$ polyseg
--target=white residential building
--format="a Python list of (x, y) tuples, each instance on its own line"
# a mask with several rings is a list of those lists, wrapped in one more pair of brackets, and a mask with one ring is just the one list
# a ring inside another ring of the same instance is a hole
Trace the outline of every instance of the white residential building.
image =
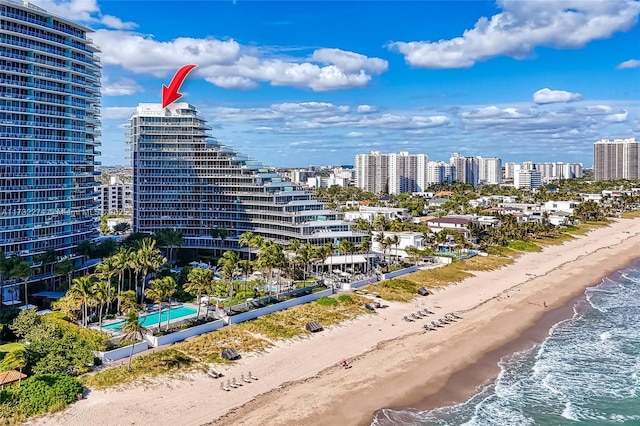
[(407, 220), (411, 218), (407, 208), (371, 207), (373, 206), (360, 206), (358, 211), (348, 211), (344, 213), (344, 219), (348, 221), (354, 221), (357, 219), (362, 219), (371, 222), (378, 216), (383, 216), (389, 220)]
[(416, 192), (417, 188), (417, 157), (406, 152), (388, 154), (388, 194), (396, 194)]
[(388, 193), (389, 189), (389, 159), (387, 154), (382, 154), (378, 151), (373, 151), (368, 154), (357, 154), (355, 157), (355, 173), (356, 187), (368, 192), (379, 193)]
[(430, 186), (429, 179), (429, 159), (428, 155), (424, 154), (416, 154), (416, 165), (417, 169), (416, 178), (416, 188), (415, 192), (423, 192)]
[[(542, 180), (540, 172), (529, 168), (523, 170), (521, 165), (514, 165), (514, 187), (517, 189), (535, 189), (542, 186)], [(527, 165), (523, 167), (529, 167)]]
[(438, 185), (444, 183), (452, 183), (454, 178), (454, 168), (450, 164), (443, 161), (438, 162), (434, 161), (429, 161), (427, 167), (427, 186)]
[(549, 213), (561, 212), (565, 212), (573, 215), (574, 210), (580, 203), (580, 201), (575, 201), (571, 200), (569, 201), (551, 201), (545, 202), (542, 207), (542, 211), (545, 211)]
[(454, 182), (469, 183), (475, 187), (479, 184), (478, 175), (478, 160), (474, 157), (464, 157), (457, 153), (453, 153), (450, 159), (450, 163), (453, 168), (454, 178)]
[(125, 184), (116, 176), (111, 176), (109, 185), (101, 185), (98, 192), (99, 211), (101, 216), (108, 213), (123, 213), (127, 215), (131, 215), (133, 206), (133, 189), (131, 184)]
[(640, 143), (633, 138), (626, 139), (616, 139), (612, 141), (607, 139), (603, 139), (594, 143), (594, 166), (595, 180), (610, 180), (621, 179), (634, 180), (640, 178)]
[(478, 179), (479, 183), (492, 184), (500, 184), (502, 181), (502, 159), (495, 157), (489, 158), (477, 157), (478, 165)]
[[(406, 258), (409, 257), (407, 254), (405, 249), (410, 246), (415, 247), (421, 250), (425, 249), (423, 233), (406, 231), (404, 232), (388, 232), (386, 231), (382, 233), (385, 238), (397, 236), (398, 238), (398, 244), (388, 247), (386, 252), (386, 256)], [(379, 233), (375, 233), (371, 245), (371, 250), (376, 253), (383, 253), (382, 249), (379, 242), (376, 237), (377, 237)]]

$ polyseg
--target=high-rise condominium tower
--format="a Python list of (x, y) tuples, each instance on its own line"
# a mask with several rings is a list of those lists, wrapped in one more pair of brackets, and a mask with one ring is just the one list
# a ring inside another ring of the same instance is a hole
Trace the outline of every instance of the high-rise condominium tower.
[(58, 257), (72, 254), (74, 247), (80, 242), (97, 236), (96, 226), (97, 214), (95, 201), (96, 189), (95, 170), (99, 131), (98, 110), (100, 99), (100, 68), (96, 54), (98, 50), (87, 35), (89, 29), (23, 1), (0, 0), (0, 199), (0, 249), (8, 256), (15, 254), (30, 262), (38, 261), (38, 255), (52, 248)]
[(632, 137), (627, 139), (616, 139), (612, 141), (607, 139), (603, 139), (594, 143), (594, 172), (596, 180), (608, 180), (623, 179), (634, 180), (640, 178), (640, 144)]
[(355, 164), (356, 186), (362, 190), (377, 193), (389, 193), (389, 158), (388, 154), (382, 154), (378, 151), (373, 151), (368, 154), (357, 154), (355, 157)]
[(308, 192), (283, 179), (259, 163), (219, 143), (207, 133), (211, 128), (189, 103), (179, 102), (164, 108), (159, 104), (147, 103), (139, 105), (128, 126), (133, 166), (133, 231), (152, 233), (165, 228), (176, 229), (185, 235), (185, 247), (215, 249), (238, 249), (238, 236), (247, 231), (284, 244), (296, 239), (316, 245), (344, 239), (359, 243), (366, 234), (352, 231), (348, 223), (339, 219), (336, 213), (327, 209)]

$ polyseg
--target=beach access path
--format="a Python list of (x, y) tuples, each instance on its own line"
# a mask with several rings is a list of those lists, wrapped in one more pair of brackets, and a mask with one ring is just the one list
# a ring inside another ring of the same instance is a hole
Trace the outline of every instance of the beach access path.
[[(640, 219), (618, 219), (610, 226), (598, 229), (561, 245), (546, 247), (542, 252), (524, 254), (511, 265), (495, 271), (481, 272), (432, 296), (418, 298), (410, 303), (388, 303), (390, 307), (302, 339), (280, 343), (261, 355), (248, 356), (229, 366), (217, 366), (225, 375), (224, 380), (250, 372), (259, 379), (227, 393), (220, 389), (220, 381), (198, 373), (186, 374), (178, 378), (159, 378), (118, 389), (92, 390), (87, 399), (75, 403), (65, 411), (29, 421), (33, 425), (151, 425), (160, 426), (213, 424), (218, 425), (353, 425), (368, 424), (376, 410), (390, 406), (413, 406), (443, 388), (454, 374), (480, 361), (484, 355), (514, 340), (549, 310), (562, 306), (611, 273), (625, 266), (640, 253)], [(492, 377), (486, 368), (477, 371), (453, 393), (449, 392), (441, 403), (457, 401), (470, 396), (478, 385)], [(422, 333), (422, 324), (454, 311), (462, 313), (463, 319), (434, 331)], [(422, 320), (407, 323), (401, 317), (425, 306), (436, 313)], [(343, 359), (349, 359), (354, 367), (346, 370), (338, 366)]]

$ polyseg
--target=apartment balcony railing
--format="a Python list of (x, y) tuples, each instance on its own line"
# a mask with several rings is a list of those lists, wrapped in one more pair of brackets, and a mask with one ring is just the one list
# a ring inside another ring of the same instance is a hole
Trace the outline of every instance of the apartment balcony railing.
[(0, 138), (16, 139), (39, 140), (50, 140), (70, 142), (85, 142), (88, 141), (84, 138), (73, 137), (63, 136), (47, 135), (35, 134), (13, 133), (0, 133)]

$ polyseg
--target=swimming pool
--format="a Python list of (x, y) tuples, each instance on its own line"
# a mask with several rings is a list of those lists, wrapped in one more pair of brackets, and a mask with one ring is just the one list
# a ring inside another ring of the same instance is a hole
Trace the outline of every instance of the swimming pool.
[[(164, 309), (160, 312), (155, 312), (139, 316), (139, 322), (143, 327), (156, 326), (160, 320), (161, 323), (165, 324), (169, 315), (169, 309)], [(197, 313), (196, 309), (184, 306), (180, 306), (170, 310), (171, 320), (173, 320), (192, 315)], [(125, 321), (120, 321), (102, 326), (103, 330), (107, 330), (119, 332)]]

